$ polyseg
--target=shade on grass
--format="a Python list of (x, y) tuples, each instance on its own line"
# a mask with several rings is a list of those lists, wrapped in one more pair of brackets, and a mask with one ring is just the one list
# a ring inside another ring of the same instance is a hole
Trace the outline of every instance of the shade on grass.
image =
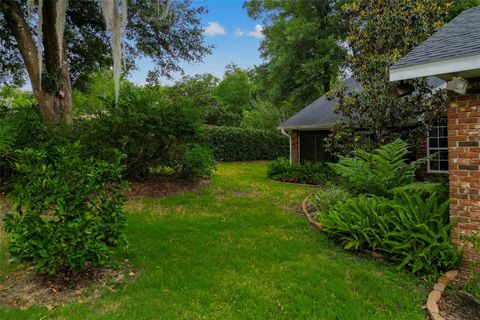
[[(72, 304), (49, 311), (41, 306), (26, 310), (0, 309), (0, 319), (99, 319), (410, 319), (424, 319), (424, 312), (420, 307), (426, 298), (426, 292), (421, 289), (418, 280), (409, 275), (396, 272), (393, 267), (348, 254), (332, 243), (323, 235), (311, 228), (303, 217), (295, 213), (296, 205), (309, 191), (308, 187), (276, 183), (266, 180), (266, 165), (257, 163), (227, 163), (221, 164), (209, 188), (197, 194), (192, 193), (160, 199), (133, 200), (127, 205), (129, 219), (128, 236), (129, 242), (128, 257), (140, 273), (135, 281), (123, 286), (116, 292), (107, 292), (99, 299), (89, 302)], [(5, 266), (5, 259), (0, 259), (0, 269)]]

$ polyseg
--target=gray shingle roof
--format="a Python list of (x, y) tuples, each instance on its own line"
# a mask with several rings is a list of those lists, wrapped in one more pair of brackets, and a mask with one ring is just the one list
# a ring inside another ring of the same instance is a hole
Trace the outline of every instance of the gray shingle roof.
[[(331, 129), (337, 120), (341, 118), (339, 114), (335, 113), (335, 108), (338, 103), (338, 98), (335, 94), (331, 99), (326, 96), (325, 94), (313, 102), (279, 125), (278, 129), (316, 129), (314, 128), (323, 129)], [(345, 85), (346, 93), (347, 93), (361, 89), (361, 84), (354, 78), (348, 78), (341, 85)], [(446, 82), (436, 77), (432, 76), (427, 78), (429, 85), (433, 88), (438, 88)]]
[(475, 7), (463, 12), (417, 47), (403, 57), (389, 69), (393, 70), (400, 68), (449, 59), (450, 58), (480, 54), (480, 7)]
[[(319, 127), (326, 126), (324, 127), (332, 126), (340, 117), (335, 111), (335, 107), (338, 103), (338, 99), (335, 95), (332, 99), (328, 99), (327, 95), (323, 95), (318, 99), (313, 102), (288, 119), (279, 126), (280, 129), (296, 128), (303, 127)], [(345, 85), (347, 92), (359, 89), (361, 85), (354, 78), (350, 78), (341, 83)]]

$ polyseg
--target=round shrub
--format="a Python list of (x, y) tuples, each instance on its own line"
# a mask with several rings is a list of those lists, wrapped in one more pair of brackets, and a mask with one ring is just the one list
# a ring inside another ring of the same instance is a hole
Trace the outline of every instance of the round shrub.
[(194, 145), (187, 148), (184, 148), (177, 162), (177, 171), (180, 177), (192, 180), (196, 180), (200, 178), (207, 178), (211, 177), (215, 169), (216, 162), (210, 149), (200, 145)]
[(124, 201), (122, 191), (126, 186), (121, 177), (120, 161), (122, 156), (117, 152), (112, 163), (86, 155), (79, 143), (57, 146), (17, 151), (15, 167), (18, 173), (14, 178), (10, 195), (12, 209), (5, 217), (5, 229), (9, 235), (9, 251), (12, 256), (20, 261), (34, 265), (38, 271), (45, 271), (52, 275), (60, 270), (77, 271), (88, 265), (104, 265), (112, 253), (112, 249), (124, 243), (123, 231), (125, 224), (125, 218), (121, 208)]

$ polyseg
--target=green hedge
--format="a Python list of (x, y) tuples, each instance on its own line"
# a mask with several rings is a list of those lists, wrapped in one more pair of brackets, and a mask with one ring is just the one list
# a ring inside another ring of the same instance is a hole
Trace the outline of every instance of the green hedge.
[(287, 137), (279, 133), (266, 130), (258, 130), (233, 127), (204, 127), (201, 134), (202, 144), (213, 149), (217, 160), (228, 161), (268, 160), (272, 160), (282, 156), (287, 157), (289, 153), (289, 141)]

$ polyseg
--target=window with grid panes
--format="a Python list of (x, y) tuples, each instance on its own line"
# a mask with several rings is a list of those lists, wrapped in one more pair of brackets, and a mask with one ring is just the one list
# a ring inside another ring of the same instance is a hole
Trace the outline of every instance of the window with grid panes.
[(447, 118), (438, 121), (431, 129), (428, 135), (427, 142), (428, 158), (433, 157), (428, 160), (428, 171), (434, 173), (448, 173), (448, 137)]

